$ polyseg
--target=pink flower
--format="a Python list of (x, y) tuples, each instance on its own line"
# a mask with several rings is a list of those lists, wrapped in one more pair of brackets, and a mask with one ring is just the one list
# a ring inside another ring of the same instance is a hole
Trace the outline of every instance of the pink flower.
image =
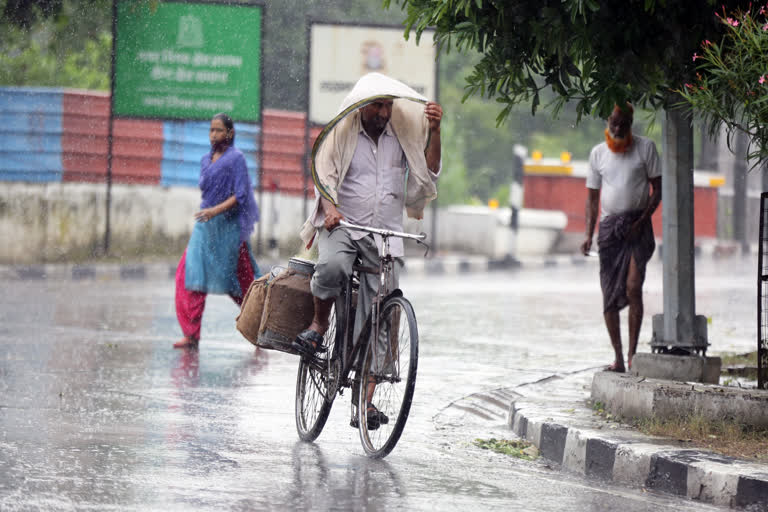
[(764, 31), (768, 31), (768, 24), (767, 22), (764, 26), (763, 24), (762, 30)]
[(685, 83), (685, 87), (690, 89), (693, 88), (693, 85), (689, 83)]
[(729, 17), (726, 19), (727, 23), (735, 27), (739, 25), (739, 22), (736, 20), (730, 17)]
[(702, 44), (703, 48), (704, 47), (712, 45), (711, 41), (707, 40), (705, 40)]
[(759, 81), (758, 79), (759, 84), (763, 84), (766, 80), (765, 75), (762, 75), (759, 79)]
[(694, 61), (698, 60), (696, 59), (699, 58), (699, 56), (695, 53), (694, 52), (692, 60)]

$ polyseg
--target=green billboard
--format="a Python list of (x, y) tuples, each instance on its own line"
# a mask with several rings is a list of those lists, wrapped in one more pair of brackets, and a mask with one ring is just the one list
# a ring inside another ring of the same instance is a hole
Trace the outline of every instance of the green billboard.
[(225, 112), (238, 122), (261, 122), (261, 64), (263, 7), (255, 4), (228, 4), (177, 2), (139, 2), (135, 0), (116, 0), (113, 77), (113, 116), (118, 117), (189, 119), (209, 120), (217, 112)]

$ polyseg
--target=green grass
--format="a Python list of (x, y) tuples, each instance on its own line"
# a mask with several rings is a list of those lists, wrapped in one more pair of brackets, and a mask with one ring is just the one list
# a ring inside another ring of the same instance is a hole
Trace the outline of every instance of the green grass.
[(689, 443), (693, 447), (704, 448), (723, 455), (762, 462), (768, 462), (768, 428), (760, 428), (742, 424), (732, 419), (712, 420), (699, 415), (668, 418), (619, 418), (606, 411), (605, 404), (595, 401), (590, 404), (595, 414), (611, 422), (622, 423), (638, 430), (646, 435), (665, 438), (674, 441)]
[(522, 440), (490, 439), (478, 439), (473, 442), (474, 445), (484, 449), (526, 460), (534, 460), (538, 458), (538, 449), (530, 443)]
[(690, 416), (665, 419), (654, 418), (637, 420), (633, 423), (642, 432), (648, 435), (664, 437), (690, 443), (696, 446), (705, 448), (721, 454), (768, 463), (768, 429), (744, 425), (732, 420), (712, 420), (699, 416)]
[(757, 366), (757, 350), (749, 353), (743, 354), (730, 353), (722, 354), (719, 357), (721, 358), (723, 367), (732, 366)]

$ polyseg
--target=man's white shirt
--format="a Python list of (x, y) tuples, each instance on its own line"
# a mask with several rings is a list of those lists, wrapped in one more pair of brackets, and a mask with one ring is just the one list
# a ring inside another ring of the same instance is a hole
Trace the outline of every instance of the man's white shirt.
[(586, 180), (586, 187), (592, 189), (600, 189), (601, 220), (610, 215), (636, 210), (645, 209), (649, 200), (649, 180), (661, 176), (661, 164), (655, 143), (649, 138), (633, 134), (633, 140), (629, 149), (623, 153), (612, 152), (604, 141), (592, 149), (589, 160), (589, 168)]

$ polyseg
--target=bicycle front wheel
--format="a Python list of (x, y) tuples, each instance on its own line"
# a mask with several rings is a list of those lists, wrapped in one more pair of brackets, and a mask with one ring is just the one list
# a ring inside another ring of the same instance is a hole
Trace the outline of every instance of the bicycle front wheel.
[(327, 348), (326, 353), (310, 357), (302, 356), (299, 365), (297, 378), (295, 402), (295, 415), (297, 431), (300, 439), (310, 442), (315, 440), (321, 433), (330, 412), (338, 387), (339, 372), (338, 363), (340, 358), (335, 354), (336, 350), (335, 342), (340, 322), (337, 321), (336, 304), (334, 304), (329, 319), (329, 328), (324, 336), (324, 343)]
[(380, 311), (378, 340), (374, 344), (374, 336), (371, 335), (362, 365), (360, 390), (358, 400), (358, 427), (363, 448), (368, 455), (375, 458), (381, 458), (390, 453), (397, 443), (402, 433), (408, 417), (414, 393), (418, 358), (418, 330), (414, 311), (409, 301), (402, 297), (393, 297), (384, 303)]

